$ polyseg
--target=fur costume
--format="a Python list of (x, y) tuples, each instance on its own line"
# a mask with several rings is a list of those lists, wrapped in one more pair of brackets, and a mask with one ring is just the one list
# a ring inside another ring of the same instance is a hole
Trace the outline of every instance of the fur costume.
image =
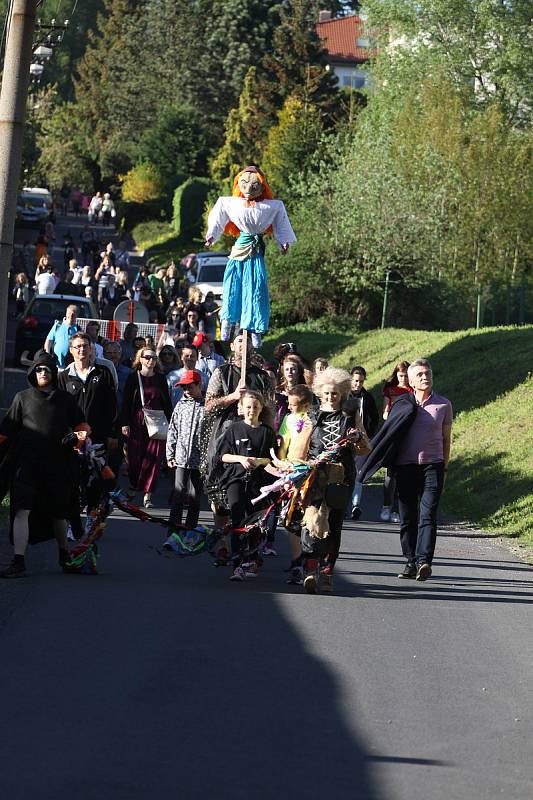
[(240, 327), (256, 335), (257, 339), (269, 329), (270, 308), (267, 277), (264, 259), (265, 247), (263, 235), (271, 232), (284, 253), (290, 244), (297, 241), (282, 201), (273, 199), (272, 193), (264, 176), (256, 167), (247, 167), (235, 176), (231, 197), (219, 197), (209, 215), (206, 245), (209, 246), (221, 236), (223, 232), (236, 237), (224, 275), (223, 290), (223, 302), (221, 314), (222, 339), (229, 339), (232, 325), (240, 322)]

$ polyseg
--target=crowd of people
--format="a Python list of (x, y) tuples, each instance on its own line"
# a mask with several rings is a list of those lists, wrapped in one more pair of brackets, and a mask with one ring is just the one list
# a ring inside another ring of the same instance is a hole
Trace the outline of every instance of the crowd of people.
[[(168, 501), (170, 530), (184, 524), (191, 530), (198, 525), (202, 493), (207, 494), (215, 527), (229, 531), (217, 553), (217, 564), (231, 566), (231, 579), (238, 582), (257, 574), (264, 556), (275, 555), (279, 510), (271, 512), (261, 553), (249, 560), (239, 532), (254, 509), (253, 503), (271, 485), (296, 467), (339, 445), (339, 455), (315, 484), (305, 513), (293, 515), (287, 528), (291, 554), (288, 582), (303, 585), (307, 592), (331, 591), (345, 517), (360, 518), (363, 483), (378, 467), (387, 467), (381, 520), (399, 522), (406, 567), (399, 577), (423, 580), (430, 576), (436, 533), (436, 510), (446, 474), (450, 448), (451, 404), (432, 390), (432, 370), (427, 360), (397, 363), (384, 387), (382, 412), (365, 386), (365, 367), (356, 364), (349, 374), (320, 357), (310, 364), (293, 343), (279, 345), (270, 364), (253, 348), (249, 334), (236, 329), (227, 358), (202, 317), (201, 296), (169, 307), (169, 320), (158, 340), (139, 336), (136, 324), (128, 324), (120, 341), (103, 340), (96, 320), (81, 331), (76, 322), (77, 308), (70, 305), (63, 321), (52, 328), (28, 373), (30, 388), (18, 394), (0, 426), (0, 447), (11, 450), (0, 471), (3, 487), (10, 485), (14, 560), (1, 574), (4, 578), (26, 575), (25, 554), (27, 542), (42, 539), (42, 531), (32, 538), (31, 516), (49, 515), (59, 547), (59, 561), (64, 564), (72, 498), (90, 508), (91, 500), (73, 482), (65, 442), (86, 438), (104, 444), (107, 462), (116, 478), (127, 477), (127, 497), (150, 510), (162, 471), (172, 478), (174, 488)], [(43, 500), (40, 465), (52, 452), (55, 465), (49, 474), (50, 491)], [(79, 526), (70, 525), (72, 537), (80, 536)]]

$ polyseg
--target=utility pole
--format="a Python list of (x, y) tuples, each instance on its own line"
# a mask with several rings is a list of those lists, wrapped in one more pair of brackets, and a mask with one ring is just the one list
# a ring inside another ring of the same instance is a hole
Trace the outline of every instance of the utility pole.
[(8, 22), (3, 75), (0, 93), (0, 396), (4, 391), (4, 372), (6, 352), (6, 337), (9, 279), (12, 257), (17, 196), (22, 158), (23, 137), (35, 24), (37, 0), (13, 0), (11, 17)]

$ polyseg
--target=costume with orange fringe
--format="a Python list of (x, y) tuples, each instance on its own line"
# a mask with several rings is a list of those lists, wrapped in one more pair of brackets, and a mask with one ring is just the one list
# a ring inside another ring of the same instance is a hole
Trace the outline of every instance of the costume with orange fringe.
[(232, 196), (219, 197), (209, 215), (206, 245), (209, 246), (224, 233), (236, 237), (236, 242), (231, 251), (224, 275), (221, 320), (221, 339), (226, 340), (230, 339), (232, 325), (239, 323), (240, 327), (252, 333), (254, 346), (260, 346), (260, 336), (269, 330), (270, 306), (267, 276), (264, 258), (265, 248), (264, 235), (271, 233), (284, 254), (296, 239), (283, 202), (275, 199), (263, 173), (257, 167), (249, 166), (239, 172), (234, 180)]

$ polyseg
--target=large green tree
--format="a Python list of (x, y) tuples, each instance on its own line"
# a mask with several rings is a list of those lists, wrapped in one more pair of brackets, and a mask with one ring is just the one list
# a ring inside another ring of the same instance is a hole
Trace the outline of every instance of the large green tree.
[(531, 0), (389, 0), (366, 0), (365, 7), (369, 12), (371, 24), (385, 48), (396, 42), (396, 48), (415, 60), (421, 56), (441, 65), (458, 84), (469, 84), (476, 92), (477, 101), (489, 103), (496, 99), (503, 111), (516, 123), (531, 116), (533, 84), (533, 29), (531, 25)]

